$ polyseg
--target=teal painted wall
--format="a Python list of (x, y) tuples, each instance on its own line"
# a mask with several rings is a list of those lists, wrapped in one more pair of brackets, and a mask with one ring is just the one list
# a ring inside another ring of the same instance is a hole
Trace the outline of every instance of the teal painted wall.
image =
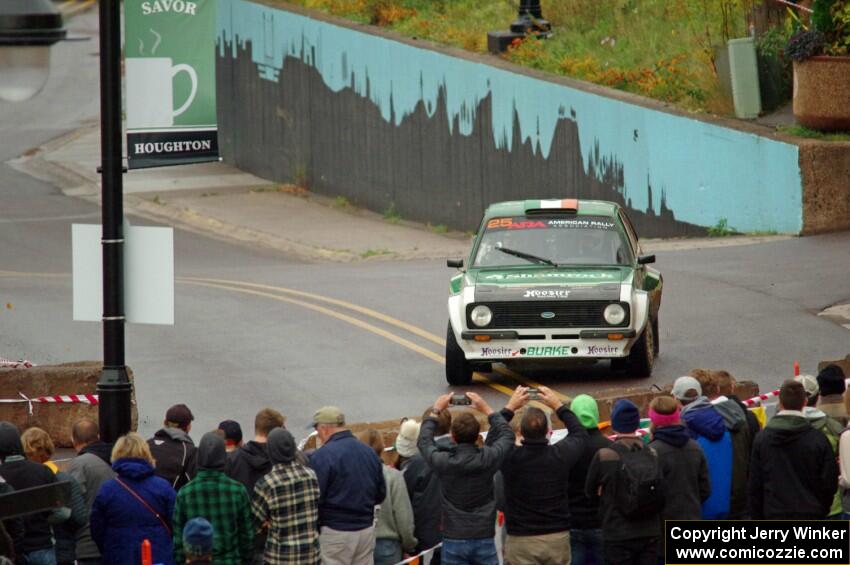
[(258, 75), (266, 81), (277, 82), (289, 56), (315, 68), (328, 88), (337, 93), (349, 87), (376, 106), (384, 120), (398, 126), (423, 102), (430, 116), (436, 110), (440, 89), (444, 89), (449, 129), (464, 135), (472, 135), (480, 103), (490, 96), (492, 108), (489, 126), (498, 147), (513, 152), (514, 127), (518, 127), (521, 140), (533, 143), (534, 152), (544, 159), (559, 159), (551, 150), (556, 127), (561, 120), (572, 119), (577, 122), (583, 163), (588, 164), (597, 144), (601, 155), (622, 164), (622, 195), (634, 210), (661, 210), (662, 196), (679, 221), (709, 228), (723, 218), (738, 231), (799, 232), (802, 228), (802, 185), (796, 145), (593, 94), (585, 91), (498, 68), (242, 0), (219, 0), (218, 23), (220, 57), (237, 57), (248, 42)]

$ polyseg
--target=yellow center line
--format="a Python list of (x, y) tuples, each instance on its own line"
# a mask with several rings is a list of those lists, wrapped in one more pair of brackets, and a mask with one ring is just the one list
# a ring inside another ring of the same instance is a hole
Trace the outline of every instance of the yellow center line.
[[(221, 284), (205, 282), (182, 280), (187, 284), (220, 289), (267, 298), (303, 307), (345, 322), (389, 340), (401, 346), (416, 352), (444, 366), (445, 361), (444, 357), (397, 335), (378, 327), (353, 317), (322, 306), (287, 297), (256, 290), (229, 286)], [(512, 390), (499, 384), (491, 382), (486, 376), (476, 373), (475, 380), (482, 382), (492, 388), (509, 396), (513, 394)]]
[[(226, 279), (193, 277), (176, 277), (177, 282), (207, 286), (241, 292), (246, 291), (236, 287), (242, 287), (272, 291), (335, 305), (357, 312), (395, 327), (402, 329), (436, 344), (445, 347), (445, 340), (428, 331), (378, 311), (349, 302), (313, 293), (277, 286)], [(354, 320), (353, 324), (359, 327), (368, 326), (379, 331), (375, 333), (400, 344), (399, 339), (413, 346), (402, 345), (444, 365), (444, 357), (380, 328), (326, 308), (264, 292), (245, 292), (303, 306), (337, 317), (344, 317), (345, 321)], [(69, 278), (71, 274), (9, 271), (0, 270), (0, 277), (14, 278), (19, 277), (57, 278)], [(519, 383), (538, 388), (542, 385), (507, 368), (497, 367), (496, 372)], [(495, 384), (486, 376), (475, 372), (475, 380), (486, 383), (493, 388), (511, 396), (513, 391), (503, 385)], [(570, 398), (556, 391), (559, 397), (565, 400)]]
[[(63, 11), (63, 17), (70, 17), (75, 15), (84, 11), (94, 4), (95, 4), (96, 0), (85, 0), (80, 3), (70, 7), (66, 10)], [(103, 0), (108, 1), (110, 0)]]
[(65, 0), (58, 5), (58, 9), (61, 11), (66, 7), (70, 5), (75, 3), (76, 0)]
[[(277, 286), (236, 280), (192, 277), (179, 277), (179, 281), (234, 285), (251, 288), (273, 291), (336, 305), (360, 313), (406, 331), (441, 346), (445, 347), (445, 339), (416, 326), (369, 308), (338, 299), (303, 291)], [(509, 369), (496, 368), (495, 371), (521, 384), (540, 389), (541, 384), (529, 379), (518, 373)], [(556, 391), (559, 397), (564, 401), (570, 398)]]

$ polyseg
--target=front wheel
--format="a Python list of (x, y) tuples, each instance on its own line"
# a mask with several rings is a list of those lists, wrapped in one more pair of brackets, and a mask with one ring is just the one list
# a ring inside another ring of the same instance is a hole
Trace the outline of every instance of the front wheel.
[(626, 363), (626, 369), (629, 375), (636, 378), (650, 378), (655, 360), (656, 350), (656, 345), (655, 332), (656, 324), (651, 320), (646, 325), (644, 332), (632, 348)]
[(455, 335), (450, 322), (449, 322), (447, 331), (445, 361), (445, 367), (446, 379), (448, 383), (453, 386), (468, 386), (472, 381), (473, 370), (471, 365), (467, 360), (463, 351), (456, 340)]

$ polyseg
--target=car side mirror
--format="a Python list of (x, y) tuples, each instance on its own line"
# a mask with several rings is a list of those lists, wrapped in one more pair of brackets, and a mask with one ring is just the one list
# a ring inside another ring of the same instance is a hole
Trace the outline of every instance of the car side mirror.
[(462, 259), (447, 259), (447, 267), (451, 268), (462, 269), (464, 265), (464, 260)]
[(651, 255), (647, 255), (638, 257), (637, 263), (642, 265), (651, 264), (656, 262), (656, 256), (653, 254), (649, 254)]

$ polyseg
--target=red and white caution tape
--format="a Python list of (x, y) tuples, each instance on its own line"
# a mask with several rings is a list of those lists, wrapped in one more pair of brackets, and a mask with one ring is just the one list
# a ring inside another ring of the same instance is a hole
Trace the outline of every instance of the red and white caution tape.
[(780, 390), (775, 390), (770, 392), (758, 395), (749, 399), (743, 400), (743, 403), (749, 407), (755, 406), (760, 404), (764, 401), (779, 395)]
[(98, 405), (98, 395), (87, 394), (46, 396), (31, 398), (19, 392), (20, 399), (0, 399), (0, 404), (13, 404), (24, 403), (28, 404), (28, 411), (31, 416), (33, 412), (33, 404), (79, 404)]

